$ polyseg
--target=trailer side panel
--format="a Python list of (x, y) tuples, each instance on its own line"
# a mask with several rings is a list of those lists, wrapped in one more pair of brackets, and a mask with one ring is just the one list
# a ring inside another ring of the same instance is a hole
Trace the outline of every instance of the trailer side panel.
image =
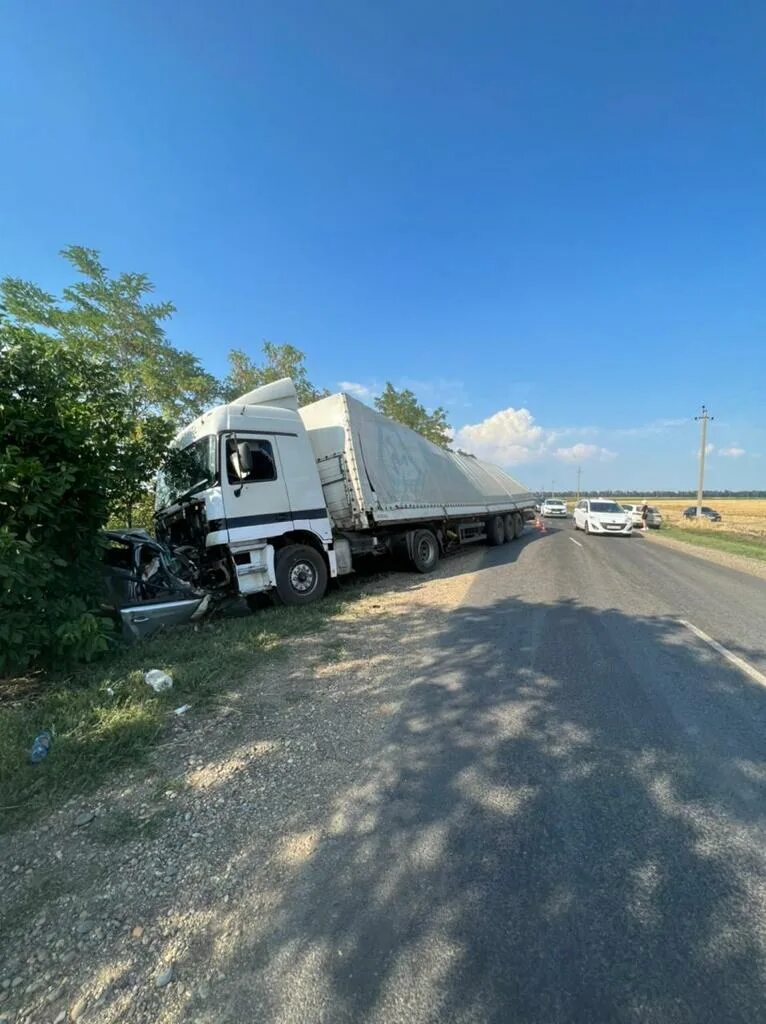
[[(532, 497), (523, 485), (497, 467), (441, 449), (408, 427), (390, 420), (348, 395), (340, 394), (321, 400), (299, 410), (323, 476), (328, 480), (325, 491), (335, 524), (342, 528), (367, 529), (371, 524), (474, 516), (529, 506)], [(342, 484), (329, 468), (343, 461), (346, 480)]]

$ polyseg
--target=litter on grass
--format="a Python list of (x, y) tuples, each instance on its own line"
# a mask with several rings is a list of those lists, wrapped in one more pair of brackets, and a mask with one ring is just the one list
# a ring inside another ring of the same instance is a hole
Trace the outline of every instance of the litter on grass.
[(171, 689), (173, 685), (172, 677), (167, 673), (158, 669), (154, 669), (146, 672), (144, 677), (145, 681), (155, 692), (160, 693), (165, 692)]

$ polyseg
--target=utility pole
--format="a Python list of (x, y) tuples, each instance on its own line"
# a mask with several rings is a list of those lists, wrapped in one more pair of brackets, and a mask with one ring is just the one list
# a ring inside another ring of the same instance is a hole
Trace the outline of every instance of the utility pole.
[(704, 475), (706, 448), (707, 426), (709, 421), (713, 419), (709, 414), (705, 405), (703, 403), (700, 415), (694, 418), (701, 423), (701, 436), (699, 458), (699, 471), (697, 495), (697, 503), (696, 516), (698, 520), (702, 517), (702, 508), (704, 484)]
[(579, 503), (580, 496), (581, 482), (581, 466), (577, 466), (577, 478), (576, 499)]

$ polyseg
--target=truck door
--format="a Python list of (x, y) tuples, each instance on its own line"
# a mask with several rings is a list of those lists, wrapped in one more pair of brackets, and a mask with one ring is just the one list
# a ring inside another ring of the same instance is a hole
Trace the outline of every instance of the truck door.
[[(248, 431), (227, 435), (222, 440), (221, 477), (227, 529), (231, 543), (271, 536), (291, 526), (291, 514), (285, 479), (280, 465), (275, 436)], [(278, 524), (286, 524), (284, 528), (279, 528)]]
[(293, 524), (296, 529), (309, 530), (328, 543), (333, 539), (324, 495), (314, 453), (305, 434), (291, 435), (282, 435), (277, 438), (280, 465), (284, 474)]

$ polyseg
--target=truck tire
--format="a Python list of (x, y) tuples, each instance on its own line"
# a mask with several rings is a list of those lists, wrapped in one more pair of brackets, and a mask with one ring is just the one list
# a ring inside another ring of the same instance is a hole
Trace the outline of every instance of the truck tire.
[(517, 540), (521, 536), (524, 530), (524, 519), (523, 515), (519, 513), (515, 513), (513, 516), (514, 526), (514, 536)]
[(486, 541), (489, 546), (499, 546), (505, 542), (505, 530), (503, 516), (496, 515), (489, 518), (486, 522)]
[(326, 591), (328, 576), (327, 566), (321, 555), (314, 549), (306, 545), (290, 545), (277, 551), (275, 561), (276, 589), (279, 600), (286, 605), (295, 605), (308, 604), (321, 598)]
[(509, 513), (503, 516), (504, 531), (505, 537), (505, 542), (510, 542), (516, 537), (514, 519), (513, 515)]
[(430, 530), (422, 529), (413, 532), (412, 541), (412, 552), (410, 560), (412, 566), (416, 571), (424, 574), (433, 571), (439, 560), (439, 546), (435, 536)]

